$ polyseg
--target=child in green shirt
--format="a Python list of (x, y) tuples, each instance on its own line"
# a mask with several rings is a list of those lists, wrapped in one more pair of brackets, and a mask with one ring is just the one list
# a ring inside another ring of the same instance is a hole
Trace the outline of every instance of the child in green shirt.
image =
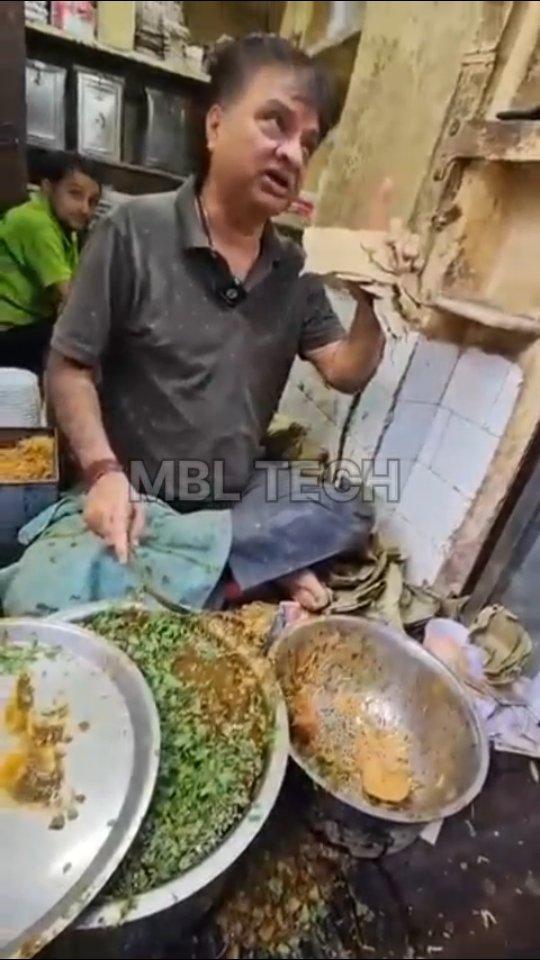
[(45, 160), (40, 190), (32, 199), (9, 210), (0, 221), (0, 366), (24, 367), (41, 375), (54, 321), (66, 298), (79, 256), (78, 234), (89, 226), (100, 198), (101, 188), (92, 162), (75, 154), (51, 152)]

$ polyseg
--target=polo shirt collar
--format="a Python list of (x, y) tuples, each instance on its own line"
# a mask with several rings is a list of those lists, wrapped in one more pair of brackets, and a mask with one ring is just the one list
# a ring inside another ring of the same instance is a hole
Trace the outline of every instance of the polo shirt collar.
[[(210, 249), (209, 241), (199, 216), (196, 200), (195, 178), (191, 175), (179, 189), (176, 196), (176, 209), (180, 230), (180, 241), (183, 250)], [(265, 226), (262, 239), (261, 254), (257, 263), (262, 262), (276, 266), (284, 254), (284, 245), (277, 231), (272, 223), (268, 221)]]

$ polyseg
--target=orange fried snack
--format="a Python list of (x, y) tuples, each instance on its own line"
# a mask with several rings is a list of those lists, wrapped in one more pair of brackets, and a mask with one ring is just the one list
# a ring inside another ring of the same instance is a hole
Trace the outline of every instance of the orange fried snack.
[(6, 483), (54, 479), (54, 438), (50, 436), (35, 436), (20, 440), (16, 443), (5, 446), (0, 446), (0, 482)]

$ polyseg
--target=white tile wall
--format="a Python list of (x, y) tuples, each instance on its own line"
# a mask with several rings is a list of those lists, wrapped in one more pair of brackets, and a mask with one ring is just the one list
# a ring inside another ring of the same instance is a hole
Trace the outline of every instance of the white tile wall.
[(406, 467), (407, 478), (401, 502), (393, 511), (386, 510), (385, 521), (391, 523), (410, 556), (409, 575), (412, 579), (433, 581), (452, 548), (452, 538), (462, 523), (487, 474), (518, 397), (522, 381), (521, 368), (502, 357), (487, 354), (475, 348), (459, 354), (455, 347), (427, 342), (421, 338), (405, 378), (400, 398), (396, 404), (394, 422), (388, 428), (380, 449), (404, 451), (394, 424), (408, 434), (411, 449), (415, 448), (419, 434), (418, 424), (411, 412), (413, 402), (430, 408), (437, 399), (438, 403), (414, 465)]
[(419, 453), (419, 461), (428, 467), (430, 467), (441, 443), (448, 425), (450, 419), (452, 415), (449, 411), (438, 406), (425, 441)]
[(417, 461), (412, 470), (405, 486), (402, 499), (397, 512), (425, 537), (441, 547), (455, 531), (464, 518), (470, 504), (469, 498), (431, 470)]
[(471, 500), (477, 493), (488, 470), (500, 440), (477, 425), (452, 413), (431, 464), (432, 471)]
[(377, 457), (363, 461), (362, 468), (362, 474), (364, 482), (369, 488), (373, 490), (376, 498), (376, 506), (381, 515), (392, 512), (400, 503), (408, 477), (414, 465), (414, 461)]
[(426, 440), (437, 412), (436, 404), (420, 403), (414, 401), (402, 400), (401, 395), (394, 409), (392, 420), (385, 432), (378, 452), (382, 457), (416, 460)]
[(456, 345), (444, 342), (428, 341), (422, 335), (419, 339), (406, 376), (401, 394), (403, 400), (431, 403), (439, 403), (458, 361), (459, 350)]
[(518, 398), (523, 379), (523, 373), (520, 367), (515, 364), (512, 364), (501, 390), (498, 396), (485, 417), (483, 424), (487, 430), (496, 436), (502, 437)]
[(447, 552), (432, 542), (421, 539), (409, 553), (410, 559), (408, 563), (408, 576), (411, 582), (420, 584), (424, 583), (431, 584), (435, 581), (438, 574), (446, 558)]
[(405, 487), (416, 462), (415, 460), (410, 460), (406, 458), (399, 459), (399, 489), (398, 502), (401, 502), (404, 494)]
[(373, 488), (375, 497), (374, 505), (378, 528), (392, 520), (394, 516), (399, 514), (403, 493), (407, 482), (414, 465), (414, 461), (399, 461), (396, 468), (390, 464), (377, 458), (373, 461), (369, 461), (369, 469), (364, 471), (363, 477), (364, 481), (368, 486)]
[(383, 358), (375, 376), (376, 380), (390, 392), (393, 396), (401, 383), (408, 366), (414, 353), (418, 337), (417, 333), (411, 332), (405, 337), (398, 340), (387, 339)]
[(500, 395), (515, 365), (508, 360), (500, 356), (486, 353), (476, 348), (471, 348), (461, 355), (441, 401), (442, 406), (459, 415), (481, 426), (485, 425), (489, 422), (490, 412)]
[(393, 396), (379, 381), (376, 376), (367, 387), (363, 394), (350, 427), (344, 452), (345, 456), (353, 459), (357, 457), (373, 457), (387, 418), (390, 413), (393, 401)]
[(385, 513), (379, 527), (381, 534), (391, 542), (398, 543), (408, 557), (407, 564), (407, 576), (412, 582), (419, 583), (425, 582), (430, 583), (434, 580), (445, 558), (443, 550), (430, 538), (419, 532), (417, 528), (396, 510), (394, 513)]

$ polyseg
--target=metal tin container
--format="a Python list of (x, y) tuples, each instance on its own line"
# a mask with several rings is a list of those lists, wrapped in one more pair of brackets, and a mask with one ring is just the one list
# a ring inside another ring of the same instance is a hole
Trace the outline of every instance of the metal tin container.
[[(272, 707), (274, 718), (274, 736), (268, 755), (265, 769), (252, 802), (241, 820), (225, 837), (219, 846), (199, 863), (175, 879), (137, 897), (135, 903), (130, 905), (123, 901), (114, 901), (90, 909), (80, 920), (78, 930), (72, 933), (71, 941), (84, 935), (98, 946), (105, 935), (103, 928), (114, 928), (121, 924), (129, 924), (126, 935), (109, 929), (108, 940), (112, 936), (120, 947), (119, 938), (137, 939), (150, 931), (155, 935), (163, 926), (162, 910), (170, 910), (170, 921), (177, 936), (180, 928), (192, 925), (216, 903), (233, 866), (259, 833), (276, 802), (284, 779), (288, 760), (289, 740), (287, 712), (281, 692), (272, 673), (265, 671), (260, 677), (268, 704)], [(109, 609), (130, 609), (136, 604), (105, 601), (85, 605), (58, 613), (49, 619), (84, 624), (94, 615)]]
[(27, 141), (32, 144), (52, 149), (65, 149), (65, 98), (66, 68), (35, 60), (26, 60)]
[[(54, 453), (54, 474), (50, 480), (36, 480), (5, 482), (0, 482), (0, 548), (3, 554), (16, 547), (18, 532), (26, 524), (58, 499), (59, 479), (58, 448), (55, 442)], [(53, 429), (1, 427), (0, 432), (0, 445), (10, 445), (27, 438), (39, 436), (55, 436)]]
[(122, 134), (122, 115), (124, 82), (121, 78), (94, 72), (80, 67), (74, 67), (76, 94), (76, 144), (79, 152), (101, 159), (116, 162), (121, 159)]
[(145, 166), (162, 169), (181, 175), (186, 175), (190, 172), (186, 136), (186, 117), (185, 106), (182, 98), (163, 90), (145, 87), (145, 122), (142, 140), (142, 154), (139, 162)]

